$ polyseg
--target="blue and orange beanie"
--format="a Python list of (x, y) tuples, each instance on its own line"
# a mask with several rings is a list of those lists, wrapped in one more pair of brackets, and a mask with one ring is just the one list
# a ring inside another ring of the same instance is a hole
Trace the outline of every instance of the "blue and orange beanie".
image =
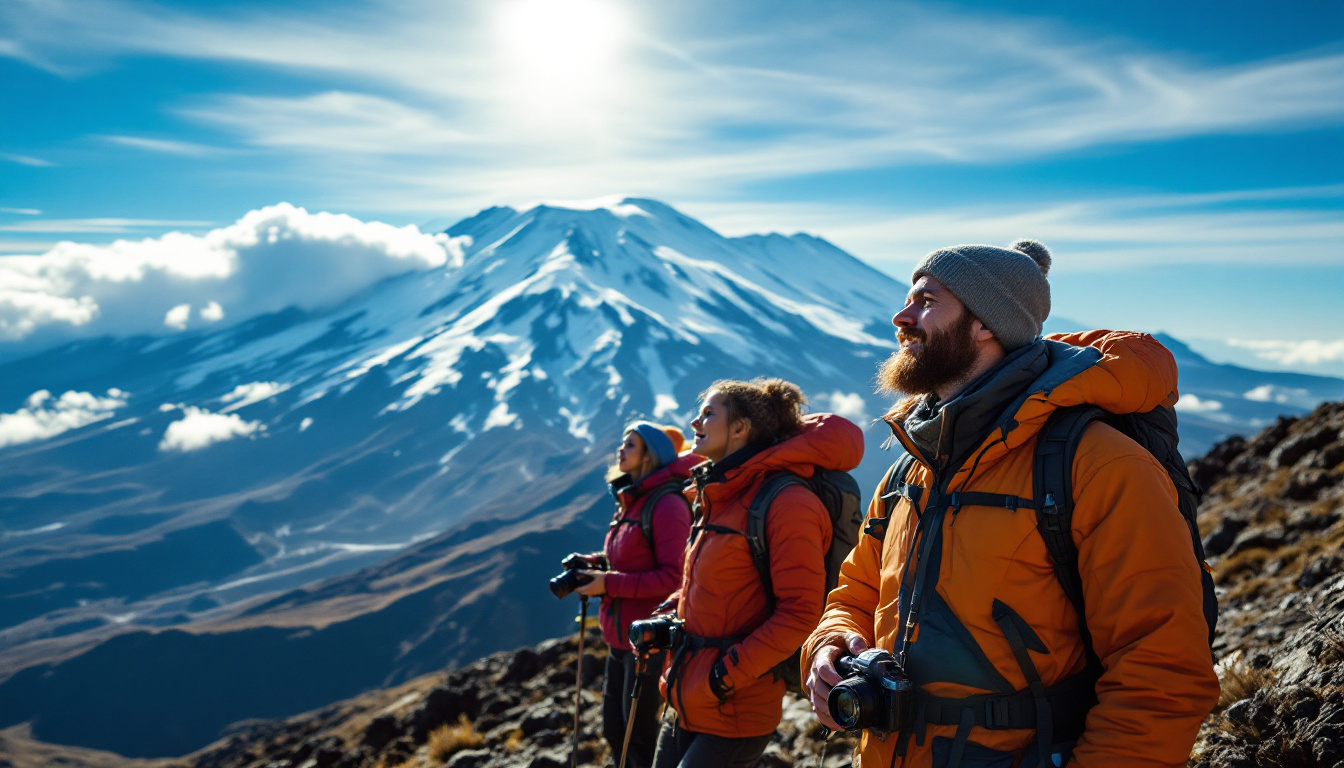
[(677, 428), (660, 425), (647, 421), (638, 421), (630, 424), (623, 434), (635, 433), (639, 435), (644, 442), (647, 449), (656, 461), (659, 467), (669, 464), (677, 457), (685, 443), (685, 435)]

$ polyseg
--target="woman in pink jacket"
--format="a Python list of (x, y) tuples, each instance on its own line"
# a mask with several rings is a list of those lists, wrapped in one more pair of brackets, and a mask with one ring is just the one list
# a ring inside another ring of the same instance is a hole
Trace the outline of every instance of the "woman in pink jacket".
[[(628, 720), (632, 717), (630, 695), (636, 677), (636, 660), (627, 636), (630, 622), (646, 618), (680, 585), (691, 514), (683, 490), (690, 477), (690, 469), (704, 459), (693, 454), (679, 455), (685, 438), (678, 429), (640, 421), (627, 426), (609, 480), (617, 507), (601, 553), (579, 556), (594, 568), (581, 572), (592, 580), (577, 589), (580, 594), (602, 597), (600, 614), (603, 636), (610, 647), (605, 673), (603, 711), (603, 729), (615, 762), (619, 764)], [(662, 667), (662, 654), (649, 658), (631, 733), (627, 767), (650, 768), (659, 728), (657, 717), (662, 704), (657, 679)], [(654, 506), (645, 514), (650, 500)]]

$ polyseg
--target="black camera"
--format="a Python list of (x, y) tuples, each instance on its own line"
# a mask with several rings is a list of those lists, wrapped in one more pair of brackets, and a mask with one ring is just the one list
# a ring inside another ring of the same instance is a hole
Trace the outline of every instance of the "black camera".
[(592, 577), (586, 575), (576, 570), (565, 570), (563, 573), (549, 580), (549, 588), (558, 599), (563, 599), (579, 587), (592, 581)]
[(892, 733), (900, 731), (910, 719), (914, 696), (914, 685), (906, 676), (891, 653), (878, 649), (869, 649), (854, 657), (844, 657), (837, 660), (836, 668), (845, 678), (833, 687), (828, 697), (828, 707), (831, 718), (846, 731), (869, 729), (879, 732)]
[(677, 647), (684, 637), (684, 622), (671, 616), (661, 616), (632, 622), (629, 629), (628, 638), (636, 653), (641, 656), (647, 656), (656, 652)]

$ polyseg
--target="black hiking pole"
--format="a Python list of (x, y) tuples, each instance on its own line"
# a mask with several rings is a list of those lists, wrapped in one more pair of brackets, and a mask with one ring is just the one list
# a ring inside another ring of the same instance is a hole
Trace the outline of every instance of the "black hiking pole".
[(580, 733), (580, 711), (583, 670), (582, 669), (587, 614), (589, 597), (585, 595), (580, 596), (581, 605), (577, 643), (576, 682), (573, 742), (571, 761), (571, 768), (578, 768), (578, 752)]
[(631, 692), (631, 703), (627, 718), (627, 723), (621, 753), (619, 768), (625, 768), (628, 755), (628, 749), (631, 738), (640, 696), (642, 691), (643, 677), (646, 666), (646, 661), (643, 656), (637, 656), (635, 675), (635, 679)]
[(824, 733), (820, 756), (818, 763), (818, 768), (824, 768), (824, 762), (829, 740), (834, 732), (823, 726)]

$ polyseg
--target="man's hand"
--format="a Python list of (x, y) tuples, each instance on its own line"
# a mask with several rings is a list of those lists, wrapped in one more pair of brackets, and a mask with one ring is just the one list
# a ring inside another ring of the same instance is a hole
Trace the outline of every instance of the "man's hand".
[(833, 731), (841, 731), (840, 726), (829, 716), (828, 697), (831, 690), (842, 678), (835, 665), (837, 659), (845, 655), (857, 656), (869, 647), (863, 637), (856, 633), (847, 633), (843, 641), (848, 652), (837, 645), (829, 645), (822, 648), (814, 655), (811, 667), (805, 685), (810, 695), (810, 699), (813, 710), (822, 724)]

